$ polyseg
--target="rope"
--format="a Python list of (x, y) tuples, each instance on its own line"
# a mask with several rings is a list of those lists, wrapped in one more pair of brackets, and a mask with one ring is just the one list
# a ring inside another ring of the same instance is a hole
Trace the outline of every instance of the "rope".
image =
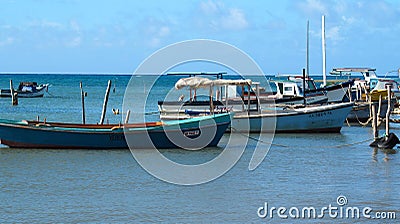
[(235, 133), (239, 134), (250, 139), (254, 141), (259, 142), (263, 144), (275, 146), (282, 147), (288, 147), (290, 146), (280, 144), (276, 144), (271, 142), (267, 142), (253, 137), (242, 133), (237, 131), (235, 128), (231, 127), (232, 130), (236, 132)]

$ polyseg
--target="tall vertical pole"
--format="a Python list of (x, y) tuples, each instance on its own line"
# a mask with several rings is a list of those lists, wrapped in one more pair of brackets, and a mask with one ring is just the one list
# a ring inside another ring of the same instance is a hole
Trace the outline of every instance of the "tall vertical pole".
[(322, 19), (322, 64), (323, 62), (322, 66), (323, 72), (322, 70), (323, 80), (323, 84), (325, 87), (327, 83), (326, 80), (326, 51), (325, 34), (325, 17), (323, 14)]
[(303, 75), (303, 91), (302, 89), (303, 93), (303, 103), (305, 107), (306, 105), (306, 99), (305, 88), (306, 90), (305, 85), (305, 81), (306, 77), (305, 74), (305, 70), (304, 67), (302, 71)]
[(82, 124), (85, 124), (85, 101), (84, 97), (85, 98), (83, 89), (82, 84), (82, 82), (80, 82), (81, 97), (82, 111)]
[(107, 87), (105, 96), (103, 106), (101, 118), (99, 124), (103, 124), (104, 122), (106, 111), (108, 100), (110, 90), (111, 86), (111, 80), (108, 81), (108, 85)]
[(306, 74), (308, 77), (309, 73), (309, 22), (307, 19), (307, 40), (306, 45), (307, 43), (306, 50)]

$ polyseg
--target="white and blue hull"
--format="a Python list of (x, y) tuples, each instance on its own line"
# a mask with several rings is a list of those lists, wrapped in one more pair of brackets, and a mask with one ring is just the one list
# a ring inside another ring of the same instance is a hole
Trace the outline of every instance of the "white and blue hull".
[(265, 132), (286, 133), (298, 133), (296, 132), (304, 133), (306, 132), (311, 133), (326, 132), (335, 133), (339, 132), (352, 108), (353, 103), (342, 103), (340, 104), (326, 105), (322, 106), (301, 108), (284, 111), (286, 110), (266, 113), (264, 112), (257, 115), (235, 115), (231, 125), (234, 130), (240, 132)]

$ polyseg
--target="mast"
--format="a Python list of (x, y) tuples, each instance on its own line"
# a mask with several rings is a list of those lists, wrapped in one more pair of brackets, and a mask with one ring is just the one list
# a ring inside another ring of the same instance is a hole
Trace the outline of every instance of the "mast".
[(326, 51), (325, 34), (325, 17), (323, 14), (322, 19), (322, 64), (323, 86), (326, 86), (327, 82), (326, 84)]
[(309, 74), (309, 20), (307, 20), (307, 41), (306, 45), (307, 43), (306, 50), (306, 76), (310, 75)]

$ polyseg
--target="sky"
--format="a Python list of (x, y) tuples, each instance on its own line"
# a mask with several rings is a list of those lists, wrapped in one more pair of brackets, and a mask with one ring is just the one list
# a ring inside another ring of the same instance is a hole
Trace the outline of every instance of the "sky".
[(222, 41), (239, 48), (255, 60), (265, 74), (300, 73), (306, 65), (306, 34), (307, 20), (310, 24), (309, 39), (309, 62), (310, 74), (322, 74), (321, 26), (321, 17), (325, 14), (326, 40), (326, 59), (328, 71), (335, 67), (374, 67), (380, 75), (400, 68), (400, 1), (378, 0), (288, 0), (273, 1), (253, 0), (248, 1), (240, 0), (221, 1), (217, 0), (171, 0), (167, 1), (155, 0), (138, 1), (122, 0), (103, 1), (81, 0), (0, 0), (0, 73), (15, 72), (82, 73), (132, 73), (142, 61), (156, 51), (166, 46), (182, 41), (194, 39), (208, 39)]

